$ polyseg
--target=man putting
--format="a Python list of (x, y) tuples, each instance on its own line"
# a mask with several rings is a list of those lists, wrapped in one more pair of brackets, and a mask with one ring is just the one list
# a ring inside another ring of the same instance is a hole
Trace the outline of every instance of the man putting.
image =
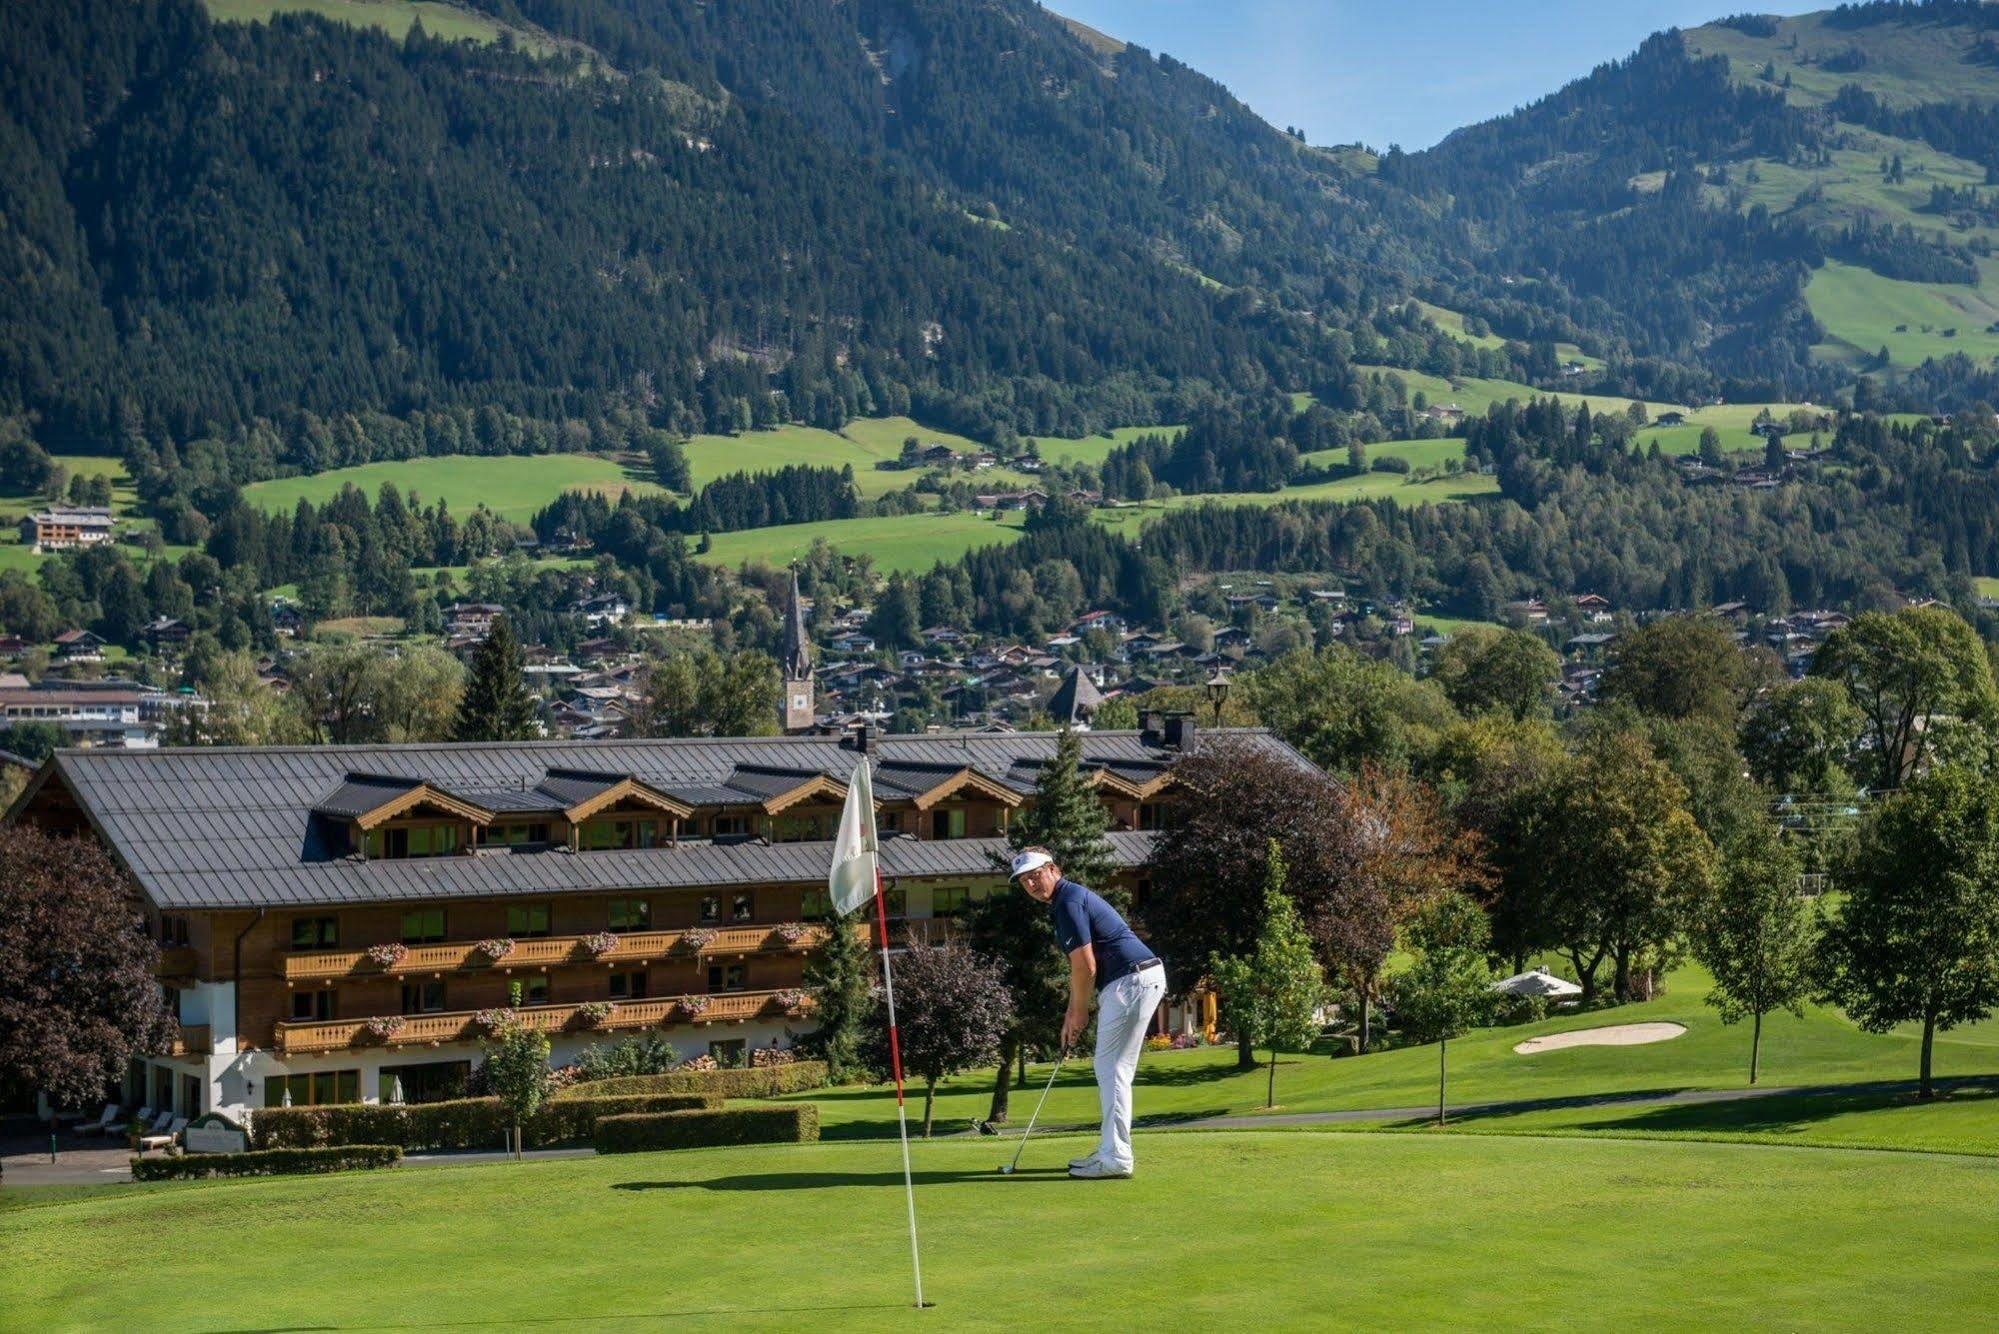
[(1050, 850), (1031, 846), (1012, 859), (1011, 876), (1033, 900), (1048, 905), (1059, 944), (1070, 960), (1069, 1004), (1061, 1027), (1061, 1047), (1066, 1051), (1088, 1025), (1092, 992), (1098, 995), (1098, 1030), (1094, 1066), (1100, 1096), (1101, 1134), (1099, 1146), (1091, 1155), (1071, 1161), (1069, 1176), (1084, 1179), (1127, 1178), (1133, 1175), (1134, 1158), (1131, 1139), (1132, 1087), (1147, 1024), (1167, 991), (1163, 965), (1110, 904), (1088, 888), (1064, 878)]

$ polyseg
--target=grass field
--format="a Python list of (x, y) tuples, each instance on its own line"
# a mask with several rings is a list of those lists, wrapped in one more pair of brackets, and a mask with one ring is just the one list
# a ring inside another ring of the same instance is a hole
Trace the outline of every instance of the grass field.
[(1546, 1326), (1621, 1327), (1884, 1329), (1918, 1310), (1929, 1327), (1985, 1324), (1996, 1255), (1988, 1215), (1999, 1163), (1979, 1159), (1730, 1146), (1454, 1136), (1240, 1132), (1145, 1136), (1133, 1181), (1070, 1183), (1055, 1170), (1083, 1141), (1055, 1137), (1030, 1149), (1020, 1176), (996, 1175), (999, 1148), (974, 1139), (916, 1145), (914, 1159), (929, 1311), (911, 1311), (896, 1152), (885, 1143), (710, 1150), (75, 1193), (0, 1213), (0, 1274), (8, 1328), (303, 1328), (536, 1325), (756, 1329), (1012, 1328), (1097, 1329), (1123, 1323), (1225, 1328)]
[(435, 0), (203, 0), (211, 18), (220, 21), (264, 21), (279, 13), (309, 13), (352, 26), (379, 28), (400, 41), (419, 17), (430, 36), (451, 40), (469, 39), (483, 44), (497, 41), (503, 32), (511, 31), (522, 48), (545, 55), (558, 45), (540, 32), (501, 23), (486, 15)]
[[(1533, 398), (1555, 397), (1570, 407), (1586, 403), (1592, 412), (1623, 412), (1632, 400), (1620, 397), (1540, 389), (1518, 382), (1478, 377), (1462, 377), (1452, 380), (1421, 372), (1386, 366), (1356, 364), (1355, 369), (1364, 374), (1392, 374), (1401, 377), (1411, 394), (1421, 390), (1433, 406), (1455, 404), (1469, 414), (1483, 414), (1491, 404), (1512, 400), (1525, 402)], [(1667, 410), (1685, 410), (1683, 406), (1648, 401), (1646, 405), (1651, 416)]]
[[(1463, 313), (1412, 298), (1413, 304), (1447, 334), (1453, 338), (1476, 348), (1497, 350), (1504, 347), (1508, 339), (1496, 334), (1474, 335), (1467, 330)], [(1576, 344), (1558, 341), (1553, 347), (1557, 357), (1564, 363), (1574, 360), (1591, 369), (1600, 369), (1604, 364), (1602, 360), (1586, 353)]]
[[(1724, 1027), (1704, 1000), (1708, 982), (1696, 968), (1674, 973), (1666, 994), (1650, 1002), (1519, 1026), (1481, 1030), (1450, 1044), (1450, 1101), (1458, 1104), (1746, 1087), (1749, 1035), (1746, 1026)], [(1802, 1019), (1782, 1014), (1765, 1019), (1762, 1082), (1777, 1086), (1900, 1082), (1916, 1077), (1919, 1042), (1915, 1033), (1864, 1034), (1833, 1010), (1810, 1009)], [(1321, 1112), (1435, 1105), (1437, 1050), (1431, 1046), (1378, 1052), (1359, 1058), (1306, 1054), (1281, 1058), (1276, 1081), (1278, 1112)], [(1265, 1071), (1236, 1071), (1233, 1047), (1146, 1054), (1134, 1103), (1141, 1116), (1168, 1120), (1259, 1111), (1264, 1103)], [(819, 1104), (828, 1139), (894, 1134), (894, 1105), (890, 1091), (858, 1087), (801, 1095)], [(1686, 1035), (1664, 1043), (1624, 1047), (1578, 1047), (1522, 1057), (1513, 1046), (1537, 1034), (1635, 1022), (1675, 1022), (1686, 1026)], [(1939, 1078), (1999, 1078), (1999, 1019), (1938, 1036), (1934, 1057)], [(1999, 1098), (1967, 1097), (1938, 1136), (1957, 1149), (1999, 1155)], [(988, 1111), (991, 1074), (953, 1080), (940, 1087), (937, 1114), (940, 1128), (959, 1129)], [(1044, 1117), (1049, 1124), (1080, 1124), (1095, 1119), (1096, 1095), (1088, 1069), (1066, 1070), (1050, 1095)], [(1676, 1108), (1673, 1122), (1681, 1132), (1730, 1132), (1729, 1110)], [(1598, 1109), (1574, 1113), (1571, 1125), (1590, 1125), (1614, 1114)], [(1906, 1104), (1906, 1095), (1883, 1093), (1880, 1106)], [(1046, 1079), (1045, 1063), (1033, 1084)]]
[[(92, 455), (54, 455), (52, 459), (72, 476), (109, 476), (113, 482), (113, 511), (121, 521), (120, 542), (127, 554), (142, 565), (148, 560), (136, 538), (155, 525), (152, 520), (137, 515), (137, 496), (120, 458)], [(0, 498), (0, 571), (11, 569), (32, 573), (48, 558), (21, 544), (18, 522), (24, 514), (47, 507), (48, 502), (37, 498), (10, 496)], [(169, 545), (161, 554), (174, 560), (191, 548)]]
[(868, 554), (880, 572), (926, 570), (940, 560), (953, 560), (972, 549), (1017, 539), (1021, 530), (1019, 513), (990, 518), (962, 511), (824, 521), (712, 535), (712, 548), (702, 559), (729, 566), (760, 559), (778, 566), (803, 556), (817, 539), (827, 541), (843, 554)]
[(1846, 360), (1873, 356), (1885, 345), (1894, 367), (1907, 369), (1929, 358), (1962, 353), (1983, 364), (1999, 354), (1999, 296), (1999, 260), (1982, 260), (1980, 286), (1897, 281), (1851, 265), (1829, 262), (1813, 276), (1804, 293), (1814, 315), (1836, 340), (1814, 349), (1825, 356)]
[(1154, 434), (1176, 436), (1185, 429), (1183, 425), (1156, 425), (1115, 428), (1109, 431), (1082, 438), (1046, 437), (1033, 437), (1041, 457), (1050, 462), (1068, 464), (1081, 462), (1099, 466), (1114, 448), (1128, 444), (1143, 436)]
[[(959, 452), (977, 452), (985, 447), (969, 438), (923, 426), (906, 416), (852, 420), (839, 433), (798, 424), (732, 435), (698, 435), (686, 444), (692, 484), (697, 488), (723, 475), (744, 472), (771, 472), (787, 466), (852, 467), (859, 492), (868, 499), (906, 488), (934, 469), (908, 470), (878, 468), (879, 463), (899, 458), (904, 440), (915, 436), (925, 447), (941, 443)], [(957, 474), (984, 489), (1016, 489), (1032, 484), (1028, 476), (1005, 469), (990, 469), (974, 474)]]
[(564, 490), (600, 490), (613, 494), (628, 488), (640, 493), (658, 493), (657, 484), (635, 476), (616, 460), (588, 454), (552, 454), (525, 456), (445, 456), (373, 463), (306, 476), (276, 479), (243, 488), (246, 501), (270, 512), (290, 512), (301, 497), (321, 505), (352, 483), (373, 503), (383, 483), (394, 482), (408, 504), (414, 497), (426, 505), (442, 500), (461, 517), (481, 503), (501, 517), (523, 524)]

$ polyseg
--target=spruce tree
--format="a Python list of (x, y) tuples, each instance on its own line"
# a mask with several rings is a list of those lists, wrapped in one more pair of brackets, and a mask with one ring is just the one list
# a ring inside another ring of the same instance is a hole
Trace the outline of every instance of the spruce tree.
[(842, 920), (830, 908), (821, 920), (827, 931), (826, 941), (808, 957), (803, 974), (804, 985), (812, 998), (817, 1030), (800, 1038), (797, 1045), (808, 1055), (826, 1061), (831, 1083), (846, 1083), (861, 1072), (865, 1023), (871, 1008), (872, 963), (866, 937), (867, 914), (864, 909)]
[[(1005, 1122), (1015, 1062), (1025, 1047), (1052, 1045), (1058, 1038), (1061, 1018), (1067, 1002), (1067, 968), (1046, 909), (1011, 884), (968, 908), (966, 924), (971, 948), (1000, 962), (1013, 1003), (1013, 1022), (1004, 1035), (988, 1121)], [(1063, 730), (1054, 757), (1038, 776), (1033, 803), (1011, 821), (1008, 840), (1014, 852), (1031, 845), (1048, 847), (1068, 878), (1089, 886), (1124, 909), (1123, 895), (1109, 883), (1114, 864), (1106, 834), (1109, 818), (1084, 773), (1080, 738), (1072, 729)]]
[(474, 655), (471, 677), (461, 703), (453, 738), (459, 741), (509, 741), (531, 739), (539, 735), (537, 709), (523, 681), (521, 649), (504, 616), (494, 620), (487, 638)]

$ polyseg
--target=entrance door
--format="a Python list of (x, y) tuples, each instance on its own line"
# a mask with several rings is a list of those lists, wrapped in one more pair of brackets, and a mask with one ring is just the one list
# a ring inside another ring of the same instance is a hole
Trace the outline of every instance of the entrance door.
[(176, 1108), (177, 1114), (192, 1118), (202, 1114), (202, 1082), (197, 1076), (182, 1074), (179, 1078), (179, 1101)]
[(173, 1072), (166, 1067), (154, 1066), (152, 1072), (152, 1096), (151, 1105), (157, 1112), (171, 1109), (173, 1105)]

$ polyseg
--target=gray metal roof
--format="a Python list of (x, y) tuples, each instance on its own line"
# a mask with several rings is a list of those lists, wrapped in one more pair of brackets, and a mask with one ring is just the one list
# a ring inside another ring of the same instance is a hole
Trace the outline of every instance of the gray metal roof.
[[(50, 778), (65, 783), (155, 904), (168, 910), (354, 903), (428, 898), (483, 897), (755, 883), (817, 883), (826, 876), (830, 844), (685, 841), (670, 848), (364, 861), (344, 856), (344, 841), (327, 842), (328, 823), (314, 816), (361, 775), (381, 775), (381, 785), (419, 778), (481, 805), (502, 793), (530, 794), (554, 768), (626, 775), (675, 795), (742, 793), (743, 771), (816, 773), (847, 781), (858, 754), (831, 737), (774, 737), (322, 747), (107, 749), (58, 751)], [(967, 767), (1015, 786), (1029, 767), (1016, 762), (1052, 756), (1057, 739), (1053, 733), (964, 734), (875, 738), (870, 747), (875, 764), (895, 768)], [(884, 847), (884, 870), (899, 875), (973, 874), (989, 868), (1002, 840), (894, 841)], [(1100, 732), (1081, 736), (1087, 766), (1151, 773), (1177, 756), (1134, 732)], [(1153, 835), (1127, 832), (1111, 836), (1122, 863), (1144, 862)], [(1305, 763), (1280, 741), (1260, 732), (1246, 734)]]

